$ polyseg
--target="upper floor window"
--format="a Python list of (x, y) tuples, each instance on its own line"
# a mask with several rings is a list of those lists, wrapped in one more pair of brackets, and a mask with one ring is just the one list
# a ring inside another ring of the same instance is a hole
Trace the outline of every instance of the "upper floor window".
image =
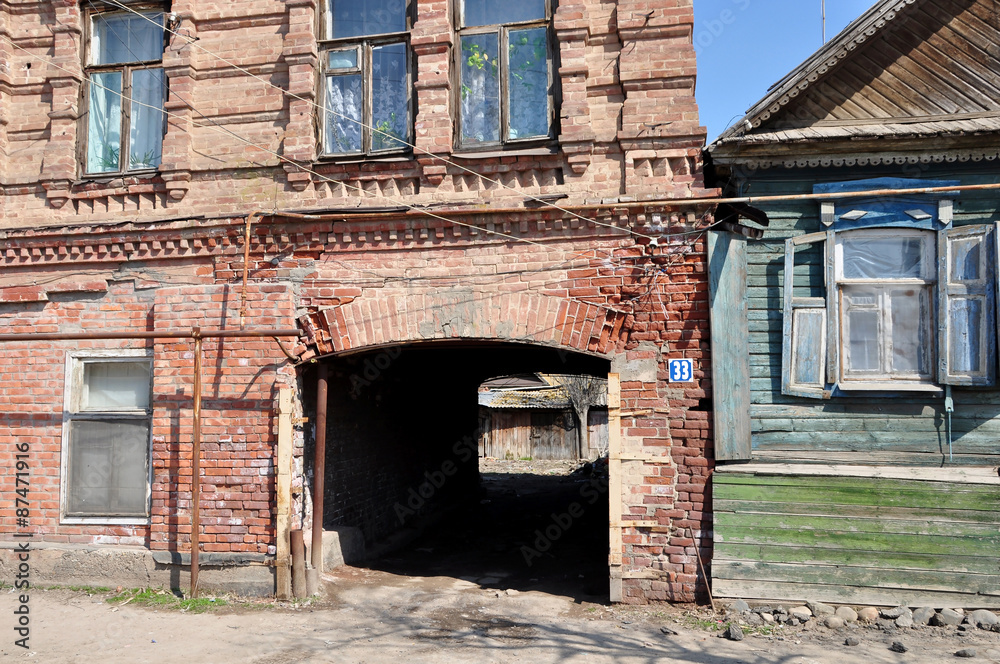
[(161, 64), (165, 40), (162, 11), (142, 11), (138, 14), (129, 12), (106, 12), (92, 13), (89, 18), (89, 44), (87, 57), (86, 78), (88, 83), (86, 145), (84, 152), (84, 169), (87, 174), (122, 173), (156, 168), (161, 163), (165, 118), (163, 107), (166, 90), (166, 81)]
[(322, 127), (322, 153), (328, 156), (374, 154), (407, 150), (412, 140), (410, 62), (407, 35), (409, 20), (406, 0), (327, 0), (324, 15), (324, 45), (322, 57), (324, 109)]
[(552, 136), (554, 112), (551, 41), (549, 37), (550, 7), (548, 0), (511, 0), (501, 3), (485, 0), (460, 0), (459, 70), (460, 90), (459, 142), (462, 147), (499, 146), (514, 142), (544, 139)]

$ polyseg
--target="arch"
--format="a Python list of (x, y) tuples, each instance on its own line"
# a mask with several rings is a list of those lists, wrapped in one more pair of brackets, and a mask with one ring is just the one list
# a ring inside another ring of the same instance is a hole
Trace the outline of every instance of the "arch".
[(308, 334), (320, 354), (339, 353), (360, 348), (449, 339), (491, 340), (538, 344), (603, 355), (612, 354), (621, 343), (627, 315), (604, 307), (552, 295), (524, 292), (482, 292), (467, 287), (429, 291), (381, 289), (371, 296), (357, 298), (341, 305), (320, 310), (303, 320)]

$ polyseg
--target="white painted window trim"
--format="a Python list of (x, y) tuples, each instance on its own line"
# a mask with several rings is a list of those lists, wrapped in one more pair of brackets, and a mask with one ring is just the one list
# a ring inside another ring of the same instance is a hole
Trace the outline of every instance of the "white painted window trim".
[[(65, 370), (60, 465), (60, 525), (84, 525), (89, 524), (112, 525), (147, 525), (151, 522), (150, 505), (153, 470), (152, 455), (152, 426), (150, 426), (150, 438), (147, 444), (147, 452), (149, 461), (146, 485), (146, 517), (67, 516), (69, 451), (70, 445), (70, 422), (76, 414), (80, 413), (79, 402), (82, 395), (84, 365), (89, 362), (132, 361), (138, 358), (150, 360), (151, 376), (150, 390), (152, 391), (152, 351), (148, 349), (87, 349), (67, 352)], [(152, 420), (152, 398), (146, 415)], [(126, 415), (139, 413), (132, 411), (122, 411)]]

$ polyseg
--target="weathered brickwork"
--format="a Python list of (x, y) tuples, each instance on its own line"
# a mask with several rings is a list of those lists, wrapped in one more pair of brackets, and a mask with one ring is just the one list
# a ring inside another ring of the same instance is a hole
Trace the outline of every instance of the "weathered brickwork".
[[(553, 19), (558, 130), (552, 143), (506, 152), (455, 154), (454, 2), (416, 0), (410, 43), (414, 60), (414, 154), (383, 160), (319, 160), (317, 0), (170, 3), (176, 31), (162, 57), (171, 92), (162, 163), (155, 173), (80, 180), (79, 142), (85, 130), (82, 49), (87, 5), (63, 1), (6, 3), (0, 9), (0, 31), (18, 46), (0, 40), (0, 156), (0, 333), (217, 329), (254, 328), (300, 328), (305, 336), (287, 344), (299, 367), (270, 339), (204, 340), (201, 544), (206, 553), (274, 554), (276, 542), (275, 478), (278, 388), (293, 386), (300, 401), (309, 398), (309, 368), (324, 357), (437, 341), (493, 341), (542, 347), (603, 358), (622, 376), (622, 601), (695, 599), (698, 548), (708, 561), (711, 535), (706, 485), (711, 463), (707, 285), (704, 236), (690, 233), (710, 222), (712, 206), (669, 202), (704, 195), (699, 155), (705, 131), (697, 125), (690, 1), (609, 3), (586, 0), (560, 2)], [(17, 442), (31, 442), (36, 510), (31, 524), (37, 538), (46, 542), (143, 546), (156, 551), (190, 551), (193, 341), (188, 339), (0, 343), (0, 458), (11, 459)], [(126, 525), (65, 523), (59, 505), (67, 351), (146, 348), (154, 361), (150, 522)], [(333, 463), (353, 463), (359, 486), (376, 487), (362, 502), (386, 516), (386, 496), (401, 495), (403, 476), (418, 462), (380, 469), (376, 452), (332, 447)], [(301, 438), (312, 424), (299, 425), (295, 456), (293, 525), (308, 527), (311, 482)], [(669, 384), (665, 360), (684, 357), (695, 360), (695, 383)], [(0, 539), (13, 537), (13, 514), (5, 501), (0, 508)], [(250, 264), (244, 265), (244, 232), (251, 213)], [(0, 492), (10, 496), (14, 477), (0, 474)], [(247, 71), (299, 97), (288, 98)], [(542, 196), (567, 210), (527, 199)]]

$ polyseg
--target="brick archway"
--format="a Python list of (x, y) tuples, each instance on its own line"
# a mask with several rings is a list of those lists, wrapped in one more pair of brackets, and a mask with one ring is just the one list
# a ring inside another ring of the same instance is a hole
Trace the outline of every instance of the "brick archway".
[(324, 309), (303, 319), (310, 340), (321, 354), (341, 353), (357, 349), (416, 342), (454, 339), (504, 341), (537, 344), (593, 354), (611, 355), (623, 345), (627, 314), (558, 296), (530, 292), (500, 293), (458, 288), (432, 292), (404, 290), (382, 293), (375, 297), (354, 299), (342, 305)]

